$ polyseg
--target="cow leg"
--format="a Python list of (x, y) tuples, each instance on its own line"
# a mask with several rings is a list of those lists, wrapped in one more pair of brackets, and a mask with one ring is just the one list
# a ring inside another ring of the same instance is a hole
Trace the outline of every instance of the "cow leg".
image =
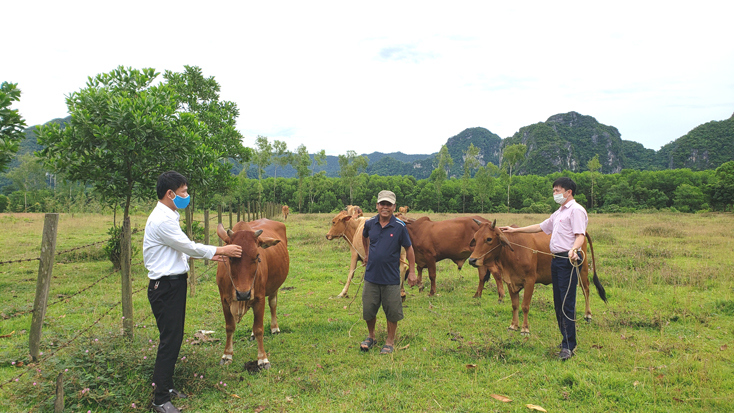
[(348, 291), (355, 273), (357, 265), (358, 259), (358, 254), (352, 247), (351, 252), (351, 256), (350, 269), (348, 275), (347, 281), (341, 293), (336, 297), (341, 298), (348, 298)]
[(519, 291), (515, 291), (511, 288), (508, 288), (510, 295), (512, 306), (512, 320), (511, 324), (508, 328), (508, 330), (513, 331), (519, 331)]
[[(492, 274), (495, 280), (497, 286), (498, 296), (498, 303), (502, 304), (505, 296), (505, 294), (504, 285), (500, 276), (499, 275), (499, 274), (494, 273), (496, 274)], [(489, 269), (488, 272), (489, 274)]]
[(423, 291), (424, 287), (422, 280), (422, 275), (423, 267), (421, 267), (417, 266), (417, 276), (419, 289), (419, 293)]
[[(484, 285), (487, 279), (487, 277), (483, 274), (482, 273), (483, 267), (478, 268), (479, 280), (477, 290), (473, 298), (481, 298), (483, 289), (484, 289)], [(486, 270), (486, 274), (488, 275), (490, 270)]]
[(224, 352), (222, 356), (220, 361), (220, 365), (223, 365), (231, 363), (233, 358), (233, 342), (232, 338), (236, 327), (236, 322), (234, 317), (231, 312), (229, 304), (224, 300), (221, 301), (226, 327), (226, 342)]
[(270, 363), (267, 358), (267, 355), (264, 349), (263, 338), (264, 329), (263, 324), (265, 300), (258, 300), (257, 304), (253, 308), (254, 317), (252, 330), (257, 342), (258, 350), (258, 367), (262, 369), (270, 369)]
[(521, 329), (521, 335), (530, 335), (528, 319), (529, 310), (532, 297), (534, 290), (534, 281), (530, 281), (525, 284), (524, 293), (522, 307), (524, 317), (523, 321), (523, 325)]
[(271, 334), (276, 334), (280, 333), (280, 331), (277, 320), (277, 316), (276, 312), (277, 308), (277, 297), (278, 291), (275, 291), (272, 295), (268, 297), (268, 302), (270, 310), (271, 316), (271, 320), (270, 324), (271, 330)]
[(429, 276), (431, 284), (431, 288), (429, 292), (429, 296), (434, 296), (436, 292), (436, 263), (432, 261), (428, 263), (428, 268)]

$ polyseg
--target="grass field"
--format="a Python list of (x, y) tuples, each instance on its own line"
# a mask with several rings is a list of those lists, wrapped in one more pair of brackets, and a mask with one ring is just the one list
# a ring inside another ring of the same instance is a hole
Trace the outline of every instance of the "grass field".
[[(734, 217), (730, 214), (645, 214), (591, 215), (589, 230), (593, 237), (599, 275), (610, 302), (604, 305), (592, 286), (592, 323), (578, 322), (579, 347), (576, 356), (562, 364), (555, 356), (560, 339), (553, 312), (551, 286), (536, 286), (530, 313), (530, 337), (507, 331), (512, 316), (509, 300), (499, 305), (493, 281), (488, 283), (481, 300), (472, 298), (477, 286), (477, 271), (468, 265), (460, 272), (449, 260), (439, 263), (436, 297), (409, 288), (394, 354), (361, 353), (357, 347), (366, 334), (357, 283), (350, 288), (350, 299), (335, 299), (346, 279), (350, 253), (344, 240), (325, 240), (331, 215), (291, 215), (287, 221), (291, 271), (280, 293), (278, 310), (281, 335), (265, 334), (265, 346), (273, 369), (250, 375), (243, 366), (256, 358), (256, 345), (248, 340), (253, 313), (248, 313), (236, 332), (234, 363), (219, 367), (225, 332), (213, 270), (197, 261), (198, 287), (187, 306), (186, 337), (174, 380), (180, 389), (194, 396), (179, 405), (196, 412), (270, 411), (461, 411), (528, 411), (527, 404), (539, 405), (548, 411), (729, 411), (734, 404), (734, 282)], [(43, 336), (41, 363), (29, 366), (28, 336), (31, 314), (19, 314), (32, 309), (39, 261), (0, 265), (0, 412), (52, 411), (56, 376), (63, 371), (66, 412), (147, 411), (152, 395), (150, 379), (154, 362), (157, 334), (144, 291), (134, 295), (136, 338), (127, 342), (121, 335), (120, 283), (98, 245), (57, 256), (49, 301), (57, 303), (48, 308)], [(0, 261), (36, 257), (40, 252), (43, 214), (0, 214)], [(112, 216), (79, 214), (60, 217), (57, 251), (106, 239)], [(501, 225), (538, 223), (545, 215), (500, 214), (487, 217)], [(147, 284), (140, 253), (133, 257), (134, 292)], [(377, 338), (380, 346), (386, 337), (384, 316), (379, 313)], [(204, 343), (194, 337), (196, 330), (215, 330)], [(133, 216), (133, 227), (143, 228), (146, 216)], [(101, 321), (67, 346), (67, 342), (102, 317)], [(443, 220), (456, 215), (433, 214), (432, 220)], [(497, 401), (492, 394), (507, 396), (512, 402)], [(132, 239), (142, 249), (142, 232)], [(106, 275), (90, 289), (70, 297)]]

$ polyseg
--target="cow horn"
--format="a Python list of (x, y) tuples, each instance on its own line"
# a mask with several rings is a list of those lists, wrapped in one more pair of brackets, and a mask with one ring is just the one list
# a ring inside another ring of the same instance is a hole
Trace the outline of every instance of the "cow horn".
[(217, 234), (221, 240), (228, 244), (230, 241), (230, 234), (226, 231), (221, 223), (220, 222), (217, 226)]
[(491, 227), (491, 229), (494, 229), (496, 225), (496, 219), (495, 219), (492, 224)]
[(259, 237), (263, 232), (263, 230), (259, 230), (255, 231), (255, 238)]
[(230, 228), (228, 231), (227, 229), (227, 235), (231, 238), (233, 234), (233, 232)]
[(472, 218), (473, 220), (476, 224), (481, 226), (482, 224), (482, 222), (476, 219)]

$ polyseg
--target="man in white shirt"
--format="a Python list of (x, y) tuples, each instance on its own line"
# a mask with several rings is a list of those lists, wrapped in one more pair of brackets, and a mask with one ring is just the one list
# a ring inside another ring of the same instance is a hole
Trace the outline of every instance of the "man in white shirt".
[(143, 245), (144, 262), (150, 279), (148, 290), (148, 297), (160, 334), (160, 338), (153, 377), (155, 388), (153, 407), (155, 411), (163, 413), (176, 413), (180, 411), (171, 403), (171, 397), (187, 398), (187, 396), (174, 389), (172, 377), (183, 339), (185, 316), (188, 262), (188, 257), (210, 259), (214, 259), (216, 254), (231, 257), (241, 257), (241, 247), (237, 245), (229, 245), (221, 247), (203, 245), (190, 240), (180, 228), (178, 209), (184, 209), (189, 205), (188, 182), (184, 176), (173, 170), (160, 175), (157, 182), (156, 190), (159, 201), (147, 220)]

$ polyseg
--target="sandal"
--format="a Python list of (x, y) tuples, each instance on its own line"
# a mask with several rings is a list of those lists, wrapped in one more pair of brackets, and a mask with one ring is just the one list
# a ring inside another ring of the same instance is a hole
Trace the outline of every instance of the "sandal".
[(394, 347), (390, 345), (384, 344), (380, 351), (380, 354), (389, 354), (394, 352)]
[(368, 337), (360, 344), (360, 350), (364, 352), (366, 352), (376, 345), (376, 340), (372, 338)]

